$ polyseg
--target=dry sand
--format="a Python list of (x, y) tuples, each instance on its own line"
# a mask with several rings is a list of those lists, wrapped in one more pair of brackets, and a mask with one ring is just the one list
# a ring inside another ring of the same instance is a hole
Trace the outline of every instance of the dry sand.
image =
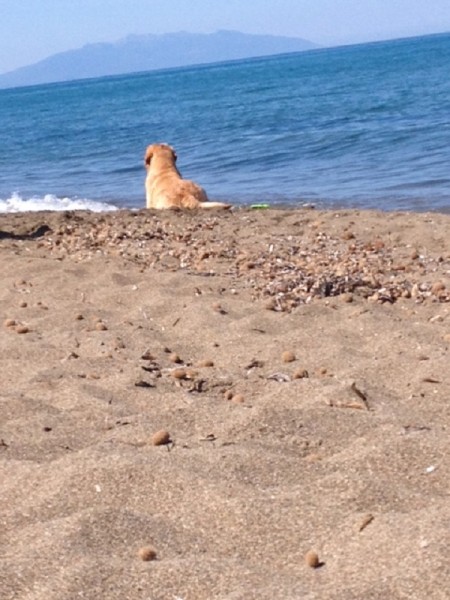
[[(302, 210), (236, 211), (230, 214), (186, 214), (178, 212), (46, 213), (0, 216), (1, 311), (0, 432), (0, 600), (186, 600), (245, 599), (442, 600), (450, 598), (450, 441), (450, 216), (440, 215), (362, 212)], [(171, 443), (154, 446), (154, 433), (168, 431)]]

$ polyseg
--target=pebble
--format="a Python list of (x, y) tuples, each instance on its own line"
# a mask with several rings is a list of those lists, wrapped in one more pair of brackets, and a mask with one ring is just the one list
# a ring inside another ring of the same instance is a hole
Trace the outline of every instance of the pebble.
[(305, 554), (305, 563), (310, 567), (314, 569), (315, 569), (319, 566), (320, 562), (318, 554), (315, 551), (311, 550)]
[(177, 353), (173, 352), (168, 357), (170, 362), (178, 364), (183, 362), (179, 355)]
[(187, 372), (187, 370), (182, 368), (177, 368), (179, 369), (175, 369), (171, 372), (171, 376), (176, 379), (180, 380), (182, 379), (186, 379), (188, 375)]
[(155, 360), (155, 356), (149, 351), (151, 350), (147, 350), (141, 355), (141, 359), (151, 361)]
[(436, 281), (438, 282), (433, 283), (431, 287), (431, 292), (432, 294), (437, 296), (446, 289), (446, 288), (445, 284), (441, 281)]
[(15, 327), (17, 324), (16, 320), (9, 318), (4, 321), (4, 326), (9, 328), (11, 327)]
[(143, 546), (145, 547), (141, 547), (138, 551), (138, 557), (143, 561), (147, 561), (145, 562), (156, 560), (157, 556), (156, 550), (153, 547), (149, 546)]
[(100, 321), (95, 324), (95, 329), (98, 331), (104, 331), (108, 329), (108, 328), (104, 322)]
[(341, 296), (342, 301), (346, 303), (352, 303), (353, 301), (353, 294), (351, 293), (342, 293)]
[(231, 400), (233, 398), (234, 394), (232, 390), (226, 390), (224, 393), (224, 398), (227, 400)]
[(19, 334), (24, 334), (29, 332), (29, 330), (28, 326), (24, 325), (18, 325), (15, 329), (15, 331)]
[(266, 310), (270, 310), (274, 311), (276, 309), (277, 305), (276, 299), (272, 298), (265, 302), (264, 306)]
[(231, 400), (233, 403), (240, 404), (245, 402), (245, 399), (243, 395), (241, 394), (236, 394), (232, 396)]
[(19, 304), (20, 309), (21, 308), (24, 308), (28, 306), (27, 302), (25, 301), (21, 301)]
[(295, 371), (293, 375), (293, 379), (298, 379), (309, 378), (309, 374), (307, 370), (305, 369), (299, 369)]
[(151, 444), (154, 446), (158, 446), (165, 445), (169, 444), (172, 440), (169, 432), (165, 430), (161, 430), (155, 433), (154, 433), (151, 439)]
[(212, 307), (214, 311), (219, 313), (220, 314), (226, 314), (226, 312), (223, 308), (219, 302), (214, 302), (216, 303), (213, 303)]
[(209, 359), (199, 361), (196, 365), (198, 367), (212, 367), (214, 366), (214, 362), (213, 361)]
[(291, 351), (284, 351), (282, 354), (282, 361), (286, 363), (293, 362), (297, 359), (296, 358), (295, 354)]

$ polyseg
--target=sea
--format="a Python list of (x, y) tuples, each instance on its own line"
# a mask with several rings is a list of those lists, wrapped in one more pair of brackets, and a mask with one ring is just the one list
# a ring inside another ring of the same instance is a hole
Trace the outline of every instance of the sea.
[(270, 57), (85, 80), (0, 90), (0, 212), (85, 209), (104, 211), (125, 208), (135, 209), (145, 206), (143, 157), (147, 145), (156, 142), (170, 143), (178, 153), (178, 167), (184, 177), (197, 181), (206, 189), (210, 198), (230, 202), (236, 205), (304, 206), (450, 212), (450, 33), (429, 36), (322, 49)]

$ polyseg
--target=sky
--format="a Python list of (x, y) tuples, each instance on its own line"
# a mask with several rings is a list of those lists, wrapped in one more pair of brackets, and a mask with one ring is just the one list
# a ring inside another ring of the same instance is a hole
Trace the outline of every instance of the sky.
[(33, 63), (58, 52), (81, 47), (88, 43), (116, 41), (130, 34), (159, 34), (183, 30), (196, 33), (210, 33), (220, 29), (233, 29), (247, 33), (283, 35), (303, 38), (322, 45), (338, 45), (450, 31), (450, 0), (0, 0), (0, 74)]

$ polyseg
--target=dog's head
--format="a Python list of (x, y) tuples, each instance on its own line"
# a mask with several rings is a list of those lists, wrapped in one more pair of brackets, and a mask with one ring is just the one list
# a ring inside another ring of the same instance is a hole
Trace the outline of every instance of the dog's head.
[(145, 167), (149, 169), (152, 159), (157, 156), (165, 157), (171, 161), (171, 162), (175, 163), (177, 159), (177, 155), (174, 149), (170, 145), (163, 143), (159, 144), (153, 144), (148, 146), (146, 150), (145, 157)]

